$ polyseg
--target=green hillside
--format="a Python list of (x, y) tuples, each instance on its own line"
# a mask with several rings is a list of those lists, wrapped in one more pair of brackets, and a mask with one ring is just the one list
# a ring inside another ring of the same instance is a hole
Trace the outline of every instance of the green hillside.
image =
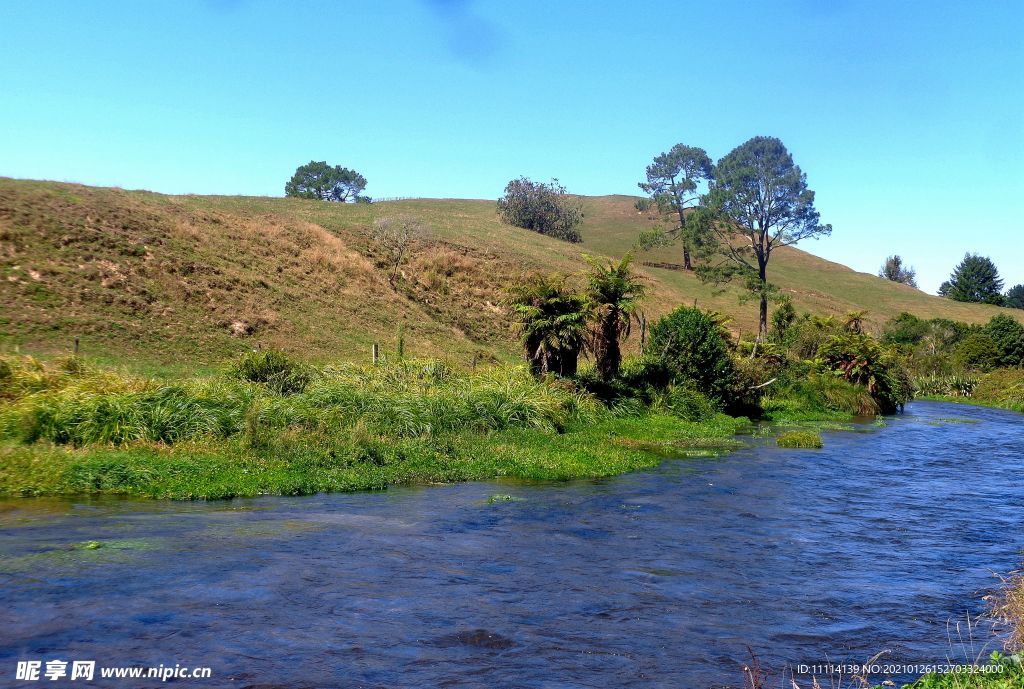
[[(284, 348), (315, 360), (366, 360), (373, 341), (392, 351), (402, 328), (407, 352), (469, 364), (472, 360), (509, 359), (516, 355), (512, 333), (500, 301), (507, 287), (529, 270), (570, 272), (583, 269), (582, 253), (620, 257), (654, 221), (634, 209), (635, 196), (585, 197), (584, 245), (572, 245), (499, 223), (492, 200), (427, 199), (351, 205), (263, 197), (171, 196), (145, 192), (0, 178), (0, 350), (43, 354), (69, 351), (74, 337), (80, 337), (84, 352), (96, 358), (173, 365), (185, 358), (209, 365), (257, 344)], [(981, 323), (1003, 309), (953, 302), (858, 272), (795, 249), (782, 249), (774, 256), (772, 278), (800, 309), (825, 314), (864, 308), (874, 326), (900, 311)], [(680, 303), (694, 303), (731, 314), (733, 329), (751, 334), (755, 327), (755, 306), (738, 304), (735, 289), (719, 294), (689, 273), (666, 266), (678, 262), (678, 251), (670, 247), (638, 254), (643, 269), (654, 287), (646, 312), (653, 318)], [(417, 215), (429, 228), (429, 236), (402, 269), (394, 287), (369, 234), (375, 218), (400, 214)]]

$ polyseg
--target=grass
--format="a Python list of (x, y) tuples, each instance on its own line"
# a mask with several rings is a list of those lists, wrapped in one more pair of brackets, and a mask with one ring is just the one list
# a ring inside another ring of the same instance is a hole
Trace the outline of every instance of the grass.
[(723, 452), (739, 444), (731, 438), (747, 421), (720, 415), (698, 422), (631, 408), (628, 415), (615, 413), (564, 382), (536, 382), (524, 369), (502, 367), (466, 374), (440, 362), (403, 361), (363, 367), (347, 364), (318, 368), (303, 366), (304, 384), (284, 390), (269, 382), (252, 382), (252, 369), (237, 366), (220, 376), (172, 381), (125, 376), (72, 358), (47, 366), (29, 358), (0, 358), (0, 495), (117, 494), (186, 499), (378, 489), (397, 484), (459, 481), (505, 477), (527, 480), (560, 480), (608, 476), (657, 465), (662, 459)]
[[(176, 196), (68, 184), (0, 179), (0, 301), (6, 306), (0, 320), (0, 351), (19, 349), (51, 355), (71, 353), (73, 338), (79, 335), (83, 352), (112, 364), (129, 360), (137, 372), (175, 377), (191, 373), (182, 362), (206, 369), (257, 344), (301, 353), (312, 362), (366, 362), (374, 341), (390, 354), (398, 348), (398, 324), (403, 322), (406, 351), (414, 356), (444, 358), (469, 369), (473, 362), (508, 362), (517, 356), (500, 300), (524, 271), (571, 272), (584, 268), (583, 253), (620, 258), (655, 221), (633, 209), (634, 196), (584, 197), (583, 245), (572, 245), (499, 223), (491, 200), (424, 199), (374, 204), (333, 204), (264, 197)], [(837, 314), (867, 308), (875, 325), (900, 311), (972, 322), (986, 322), (999, 308), (945, 300), (828, 262), (796, 249), (782, 249), (773, 257), (772, 278), (802, 311)], [(738, 303), (735, 289), (720, 293), (685, 271), (640, 266), (650, 281), (649, 322), (679, 303), (694, 303), (733, 315), (732, 328), (750, 334), (754, 329), (755, 309)], [(416, 247), (392, 288), (383, 258), (369, 237), (375, 218), (402, 213), (416, 215), (429, 229), (429, 240)], [(678, 263), (678, 246), (640, 254), (637, 262)]]
[(776, 442), (778, 447), (783, 448), (812, 449), (819, 449), (823, 448), (823, 442), (820, 434), (812, 431), (795, 430), (781, 433), (777, 437)]

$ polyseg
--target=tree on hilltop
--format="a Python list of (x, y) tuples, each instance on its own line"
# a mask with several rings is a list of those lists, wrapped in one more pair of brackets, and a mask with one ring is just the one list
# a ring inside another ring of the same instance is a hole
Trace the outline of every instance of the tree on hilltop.
[(646, 181), (637, 185), (649, 195), (661, 211), (673, 214), (675, 222), (668, 229), (658, 229), (642, 234), (639, 243), (643, 249), (678, 242), (682, 242), (684, 269), (692, 270), (691, 250), (697, 238), (687, 231), (686, 210), (695, 206), (700, 198), (699, 184), (712, 180), (713, 165), (711, 160), (704, 149), (680, 144), (675, 145), (666, 153), (659, 154), (646, 169)]
[(1003, 282), (994, 263), (988, 257), (967, 253), (950, 277), (940, 288), (940, 294), (956, 301), (1001, 305), (1005, 302), (1002, 293)]
[(778, 138), (757, 136), (740, 145), (721, 159), (714, 168), (709, 190), (690, 219), (706, 243), (703, 250), (720, 257), (720, 262), (699, 267), (698, 274), (704, 281), (719, 282), (741, 279), (747, 290), (759, 300), (759, 325), (757, 342), (765, 341), (768, 329), (768, 301), (774, 289), (768, 280), (768, 266), (773, 252), (780, 247), (791, 246), (805, 239), (827, 236), (833, 231), (830, 224), (822, 224), (814, 203), (815, 193), (807, 187), (806, 175), (794, 162), (790, 153)]
[(361, 200), (360, 193), (366, 188), (367, 180), (358, 172), (339, 166), (330, 166), (324, 161), (310, 161), (310, 163), (298, 167), (293, 176), (285, 185), (285, 195), (290, 197), (337, 202), (353, 202)]
[(1005, 304), (1007, 307), (1019, 309), (1024, 309), (1024, 284), (1018, 284), (1008, 290), (1005, 295)]
[(902, 258), (898, 255), (888, 256), (883, 264), (878, 275), (891, 281), (917, 288), (915, 268), (905, 265)]

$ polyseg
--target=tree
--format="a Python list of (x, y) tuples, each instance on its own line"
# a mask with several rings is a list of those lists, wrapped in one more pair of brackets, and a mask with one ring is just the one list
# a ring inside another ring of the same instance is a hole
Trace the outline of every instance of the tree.
[(394, 217), (382, 217), (375, 221), (371, 238), (387, 258), (389, 265), (393, 266), (389, 279), (389, 283), (394, 286), (399, 268), (403, 260), (415, 245), (426, 236), (426, 228), (418, 218), (408, 215), (401, 215)]
[(639, 305), (647, 290), (640, 276), (631, 268), (632, 254), (627, 254), (618, 263), (612, 261), (606, 264), (593, 257), (584, 257), (592, 267), (587, 276), (588, 286), (587, 295), (594, 313), (594, 323), (589, 345), (595, 357), (595, 367), (601, 378), (607, 381), (618, 375), (621, 364), (621, 341), (629, 336), (632, 321), (637, 317)]
[(907, 285), (916, 288), (916, 272), (913, 267), (905, 266), (902, 258), (898, 255), (888, 256), (883, 264), (878, 275), (891, 281)]
[(669, 152), (658, 155), (646, 169), (646, 182), (641, 182), (638, 186), (652, 197), (659, 208), (675, 214), (677, 220), (671, 229), (644, 234), (641, 238), (641, 245), (647, 248), (657, 245), (682, 241), (684, 268), (692, 271), (691, 247), (695, 239), (687, 234), (686, 210), (695, 206), (701, 197), (697, 190), (701, 183), (710, 181), (712, 177), (712, 162), (704, 149), (676, 143)]
[(944, 290), (940, 287), (940, 294), (956, 301), (983, 303), (1001, 305), (1004, 299), (1001, 293), (1003, 282), (999, 277), (997, 268), (989, 258), (978, 255), (967, 253), (964, 258), (955, 269), (948, 282), (943, 284)]
[(740, 145), (720, 160), (714, 169), (709, 191), (692, 219), (707, 238), (707, 249), (723, 259), (719, 264), (708, 266), (701, 274), (702, 279), (723, 282), (739, 277), (759, 301), (759, 326), (757, 342), (762, 342), (768, 334), (768, 301), (774, 289), (768, 281), (768, 266), (772, 254), (777, 248), (793, 245), (805, 239), (826, 236), (831, 233), (831, 225), (820, 223), (820, 215), (814, 205), (814, 192), (808, 188), (805, 175), (793, 160), (783, 143), (778, 138), (758, 136)]
[(1018, 284), (1008, 290), (1005, 295), (1005, 304), (1007, 307), (1019, 309), (1024, 309), (1024, 284)]
[(367, 180), (356, 171), (338, 166), (331, 167), (324, 161), (312, 161), (297, 168), (294, 175), (285, 185), (285, 196), (299, 198), (338, 202), (358, 201), (361, 197), (359, 195), (367, 185)]
[(512, 289), (507, 302), (511, 307), (517, 323), (526, 358), (534, 375), (538, 377), (551, 373), (563, 376), (575, 375), (579, 356), (586, 340), (590, 313), (587, 299), (568, 286), (564, 277), (534, 275)]
[(549, 183), (536, 183), (524, 177), (508, 182), (504, 195), (497, 203), (497, 210), (502, 222), (577, 244), (583, 240), (577, 229), (583, 218), (582, 206), (579, 201), (567, 195), (566, 190), (555, 178)]

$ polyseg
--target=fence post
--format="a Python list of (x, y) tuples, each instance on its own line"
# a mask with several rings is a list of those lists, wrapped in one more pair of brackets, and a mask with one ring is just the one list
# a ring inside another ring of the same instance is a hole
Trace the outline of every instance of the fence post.
[(78, 336), (75, 336), (73, 343), (73, 355), (77, 357), (79, 353), (80, 340)]
[(378, 343), (372, 343), (372, 361), (374, 365), (378, 364), (379, 358), (379, 347)]

